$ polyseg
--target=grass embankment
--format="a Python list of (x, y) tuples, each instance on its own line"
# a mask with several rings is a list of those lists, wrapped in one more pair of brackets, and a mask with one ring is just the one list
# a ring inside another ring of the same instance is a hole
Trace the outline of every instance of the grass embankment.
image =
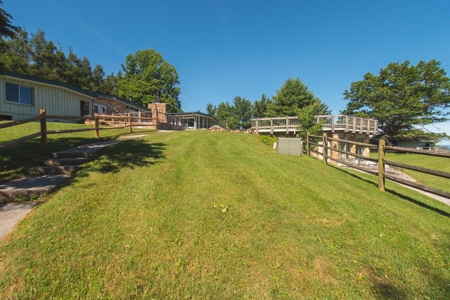
[[(419, 154), (403, 153), (395, 153), (387, 152), (385, 155), (385, 159), (393, 161), (403, 163), (411, 165), (445, 172), (450, 173), (450, 158), (437, 157), (433, 156)], [(408, 175), (412, 177), (420, 183), (425, 185), (445, 191), (450, 193), (450, 179), (445, 178), (431, 175), (415, 171), (404, 169), (399, 168), (403, 172)], [(371, 157), (377, 158), (378, 153), (372, 153)]]
[[(40, 138), (36, 138), (6, 149), (0, 149), (0, 182), (10, 180), (19, 177), (29, 175), (28, 168), (42, 165), (41, 160), (47, 157), (53, 152), (68, 149), (79, 145), (96, 142), (110, 140), (129, 133), (129, 129), (115, 129), (113, 130), (101, 130), (99, 139), (94, 138), (94, 131), (87, 131), (74, 133), (54, 134), (48, 135), (48, 148), (45, 150), (41, 149)], [(0, 143), (11, 141), (35, 133), (40, 132), (40, 122), (32, 122), (7, 128), (0, 129)], [(80, 124), (47, 122), (47, 130), (59, 130), (76, 129), (95, 128), (92, 126)], [(137, 131), (142, 131), (142, 129), (137, 129)], [(6, 122), (0, 121), (0, 124)]]
[(280, 156), (254, 136), (221, 132), (176, 132), (154, 134), (142, 139), (125, 141), (102, 149), (100, 159), (88, 164), (59, 190), (47, 197), (47, 202), (38, 207), (0, 246), (0, 298), (35, 299), (66, 298), (98, 299), (223, 299), (236, 298), (265, 299), (279, 298), (306, 299), (358, 299), (379, 298), (402, 299), (445, 299), (450, 293), (450, 207), (392, 183), (385, 194), (377, 190), (375, 177), (324, 165), (314, 158)]

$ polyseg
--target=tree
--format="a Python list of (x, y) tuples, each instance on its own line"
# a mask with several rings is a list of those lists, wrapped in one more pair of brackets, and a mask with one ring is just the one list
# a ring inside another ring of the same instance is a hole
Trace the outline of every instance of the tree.
[(6, 70), (25, 74), (29, 74), (29, 67), (31, 60), (30, 52), (31, 52), (28, 33), (27, 31), (18, 27), (15, 36), (5, 41), (7, 51), (0, 56), (0, 64), (4, 66), (2, 67)]
[(216, 118), (221, 126), (225, 128), (232, 128), (232, 129), (236, 128), (237, 123), (233, 116), (233, 107), (227, 102), (222, 102), (217, 106), (217, 111)]
[(268, 109), (266, 115), (271, 117), (286, 116), (296, 116), (296, 110), (300, 109), (313, 103), (318, 99), (314, 95), (298, 78), (294, 79), (288, 78), (280, 90), (277, 90), (277, 94), (273, 97), (273, 102), (268, 105)]
[[(14, 38), (17, 27), (13, 26), (11, 23), (10, 19), (12, 19), (12, 16), (6, 12), (6, 11), (1, 8), (0, 9), (0, 56), (2, 56), (7, 50), (7, 45), (4, 39), (4, 38), (8, 38), (10, 39)], [(0, 73), (3, 73), (4, 68), (4, 64), (0, 61)], [(0, 0), (0, 4), (3, 4), (1, 0)]]
[[(315, 123), (315, 116), (320, 115), (328, 114), (330, 113), (326, 105), (318, 100), (312, 102), (311, 104), (300, 109), (297, 109), (296, 113), (298, 117), (299, 137), (304, 141), (306, 140), (308, 132), (313, 135), (320, 135), (322, 132), (322, 125)], [(306, 142), (304, 145), (306, 146)]]
[(207, 114), (214, 117), (216, 115), (217, 111), (217, 107), (212, 105), (211, 103), (208, 103), (206, 107)]
[(99, 64), (97, 64), (94, 68), (92, 74), (91, 89), (89, 90), (96, 92), (100, 92), (104, 93), (104, 89), (105, 81), (104, 76), (105, 78), (105, 73), (102, 66)]
[(35, 34), (31, 34), (31, 38), (29, 41), (27, 49), (29, 52), (29, 61), (28, 74), (52, 80), (61, 80), (64, 72), (64, 66), (66, 59), (65, 54), (53, 42), (46, 39), (45, 34), (42, 30), (38, 30)]
[(252, 103), (248, 100), (239, 96), (236, 96), (233, 100), (232, 115), (235, 121), (235, 127), (232, 128), (234, 129), (238, 129), (243, 130), (247, 129), (251, 127), (252, 107)]
[(253, 103), (253, 108), (252, 113), (255, 118), (260, 118), (265, 116), (269, 105), (271, 104), (271, 99), (269, 98), (264, 94), (262, 94), (261, 99), (262, 100), (255, 100)]
[(134, 55), (130, 53), (126, 58), (125, 66), (122, 63), (123, 78), (118, 81), (118, 88), (119, 96), (127, 98), (131, 95), (135, 102), (144, 106), (155, 101), (156, 94), (160, 89), (161, 93), (160, 98), (161, 102), (168, 103), (168, 112), (179, 112), (181, 108), (181, 104), (179, 98), (180, 90), (177, 71), (174, 67), (164, 60), (161, 54), (151, 49), (141, 51), (137, 51)]
[(345, 99), (350, 101), (343, 113), (363, 117), (377, 119), (381, 134), (390, 142), (394, 143), (400, 139), (425, 138), (442, 138), (447, 135), (427, 132), (422, 126), (447, 121), (449, 112), (445, 110), (450, 107), (450, 81), (445, 72), (440, 66), (440, 62), (433, 60), (427, 62), (420, 61), (416, 66), (410, 65), (408, 60), (402, 63), (391, 63), (385, 68), (380, 70), (379, 76), (368, 73), (364, 75), (363, 80), (352, 83), (350, 89), (344, 92)]

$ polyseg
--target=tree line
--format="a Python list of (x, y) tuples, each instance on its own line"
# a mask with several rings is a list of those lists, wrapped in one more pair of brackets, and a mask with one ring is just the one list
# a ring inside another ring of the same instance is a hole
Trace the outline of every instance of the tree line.
[(135, 103), (145, 106), (155, 101), (156, 93), (160, 94), (160, 101), (168, 104), (168, 112), (181, 112), (181, 104), (179, 97), (181, 91), (176, 68), (163, 59), (162, 55), (152, 49), (138, 51), (134, 54), (129, 54), (118, 72), (106, 75), (101, 64), (92, 65), (88, 58), (78, 56), (70, 46), (66, 53), (60, 44), (47, 39), (44, 31), (38, 29), (36, 33), (29, 33), (23, 28), (12, 25), (10, 20), (12, 16), (0, 8), (0, 72), (6, 70), (62, 82), (81, 89), (130, 99)]
[[(436, 142), (443, 139), (448, 139), (449, 135), (445, 132), (431, 132), (428, 126), (449, 121), (450, 95), (450, 79), (446, 74), (439, 61), (431, 60), (427, 62), (421, 61), (412, 66), (408, 60), (402, 63), (391, 63), (380, 71), (379, 75), (368, 73), (364, 75), (362, 80), (352, 83), (349, 90), (344, 90), (344, 100), (349, 100), (342, 114), (374, 119), (378, 120), (378, 127), (379, 131), (376, 138), (383, 138), (390, 144), (395, 144), (401, 140), (419, 140)], [(248, 129), (251, 125), (250, 118), (268, 117), (299, 116), (300, 136), (305, 136), (306, 131), (316, 134), (320, 133), (320, 125), (314, 123), (314, 116), (330, 113), (329, 107), (313, 95), (301, 81), (297, 79), (288, 79), (272, 99), (265, 95), (252, 103), (245, 98), (235, 97), (233, 103), (223, 102), (216, 106), (208, 103), (206, 110), (218, 120), (222, 126), (227, 126), (232, 129)]]
[(222, 102), (216, 106), (210, 103), (206, 107), (207, 113), (215, 117), (219, 122), (222, 127), (227, 127), (231, 129), (239, 129), (244, 130), (251, 127), (251, 118), (275, 117), (290, 116), (298, 116), (303, 128), (309, 129), (309, 131), (317, 132), (317, 128), (313, 121), (315, 115), (331, 114), (331, 112), (328, 106), (315, 96), (299, 78), (288, 78), (280, 89), (276, 91), (276, 95), (270, 98), (263, 93), (260, 100), (256, 100), (252, 102), (239, 96), (234, 97), (232, 104), (226, 102)]

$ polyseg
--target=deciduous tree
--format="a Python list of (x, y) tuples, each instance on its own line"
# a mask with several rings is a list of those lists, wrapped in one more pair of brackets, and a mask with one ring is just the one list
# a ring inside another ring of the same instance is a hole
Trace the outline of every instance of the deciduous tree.
[(151, 49), (146, 50), (138, 51), (134, 54), (129, 54), (126, 58), (125, 64), (122, 64), (123, 78), (118, 81), (119, 96), (126, 98), (130, 96), (139, 104), (144, 106), (155, 101), (156, 94), (160, 89), (161, 93), (160, 99), (162, 102), (168, 103), (168, 110), (171, 112), (179, 112), (181, 108), (181, 104), (179, 98), (180, 90), (177, 69), (162, 58), (161, 54)]
[(344, 92), (345, 99), (349, 100), (346, 109), (343, 113), (364, 117), (377, 119), (381, 134), (389, 141), (395, 143), (396, 140), (428, 137), (433, 138), (446, 136), (445, 135), (427, 132), (423, 126), (448, 120), (450, 101), (450, 81), (445, 72), (438, 61), (432, 60), (428, 62), (421, 61), (415, 66), (408, 61), (401, 63), (391, 63), (385, 68), (380, 70), (379, 76), (368, 73), (364, 75), (363, 80), (352, 83), (350, 89)]

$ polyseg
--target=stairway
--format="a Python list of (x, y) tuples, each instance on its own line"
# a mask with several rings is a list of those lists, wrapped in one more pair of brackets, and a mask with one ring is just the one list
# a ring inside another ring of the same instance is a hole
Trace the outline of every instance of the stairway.
[(45, 166), (33, 167), (29, 169), (30, 173), (34, 175), (69, 175), (81, 169), (82, 164), (91, 160), (93, 153), (89, 152), (70, 152), (64, 151), (66, 152), (57, 152), (52, 154), (54, 158), (47, 159), (42, 161)]

